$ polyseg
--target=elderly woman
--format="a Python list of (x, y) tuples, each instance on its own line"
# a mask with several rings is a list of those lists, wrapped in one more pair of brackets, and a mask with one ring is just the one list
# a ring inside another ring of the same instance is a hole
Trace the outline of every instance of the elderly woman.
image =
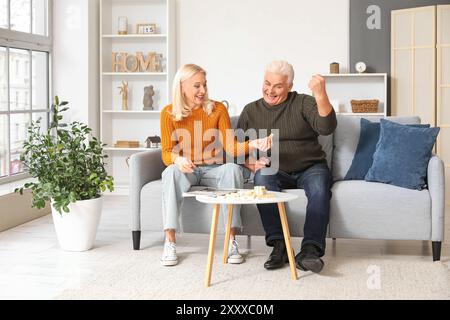
[[(243, 188), (243, 176), (242, 169), (239, 165), (232, 163), (224, 163), (223, 150), (232, 157), (247, 155), (251, 149), (266, 151), (271, 148), (272, 141), (270, 137), (239, 143), (235, 139), (226, 107), (221, 103), (213, 101), (208, 98), (206, 72), (199, 66), (192, 64), (181, 66), (174, 78), (173, 85), (173, 102), (162, 110), (161, 118), (162, 160), (167, 167), (162, 174), (163, 190), (162, 194), (164, 231), (166, 236), (161, 262), (165, 266), (172, 266), (178, 263), (175, 232), (181, 228), (180, 218), (181, 214), (180, 209), (183, 199), (183, 193), (187, 191), (194, 185), (201, 185), (223, 189), (236, 189)], [(240, 207), (234, 206), (228, 261), (230, 263), (243, 263), (243, 258), (238, 249), (238, 244), (235, 239), (236, 229), (241, 227)], [(221, 207), (222, 216), (226, 217), (226, 206)]]

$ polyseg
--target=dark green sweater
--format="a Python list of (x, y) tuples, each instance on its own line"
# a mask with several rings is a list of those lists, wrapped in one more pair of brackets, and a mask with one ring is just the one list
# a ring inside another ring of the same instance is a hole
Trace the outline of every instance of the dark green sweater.
[(311, 96), (294, 92), (290, 92), (286, 101), (276, 106), (270, 106), (265, 102), (263, 98), (247, 105), (243, 110), (238, 121), (237, 128), (246, 131), (252, 128), (258, 130), (267, 128), (270, 135), (272, 129), (279, 129), (279, 169), (288, 173), (304, 170), (317, 163), (326, 163), (326, 155), (318, 141), (318, 135), (329, 135), (333, 133), (337, 125), (336, 115), (334, 110), (324, 118), (319, 115), (315, 98)]

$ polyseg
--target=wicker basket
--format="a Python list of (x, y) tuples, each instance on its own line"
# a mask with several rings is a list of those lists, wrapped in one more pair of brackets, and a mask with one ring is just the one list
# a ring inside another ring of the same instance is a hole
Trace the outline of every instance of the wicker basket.
[(354, 113), (377, 113), (378, 111), (379, 100), (351, 100), (351, 105), (353, 114)]

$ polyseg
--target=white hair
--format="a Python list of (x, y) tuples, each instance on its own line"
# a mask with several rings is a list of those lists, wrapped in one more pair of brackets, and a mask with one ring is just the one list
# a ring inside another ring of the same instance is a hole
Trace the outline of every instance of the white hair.
[(288, 77), (288, 82), (289, 84), (293, 84), (294, 74), (295, 76), (294, 70), (291, 64), (290, 64), (286, 61), (273, 61), (267, 65), (265, 71), (266, 72), (274, 73), (284, 75)]

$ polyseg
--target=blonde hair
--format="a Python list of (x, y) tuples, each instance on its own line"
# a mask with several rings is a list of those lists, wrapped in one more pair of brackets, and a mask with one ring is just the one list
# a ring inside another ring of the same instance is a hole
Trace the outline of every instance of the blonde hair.
[[(184, 99), (181, 87), (182, 82), (190, 78), (199, 72), (204, 74), (206, 77), (206, 71), (198, 65), (192, 64), (186, 64), (179, 68), (174, 78), (172, 90), (173, 94), (172, 105), (172, 115), (175, 121), (181, 121), (182, 119), (191, 115), (191, 109), (186, 103)], [(212, 112), (214, 107), (214, 102), (209, 99), (207, 90), (205, 94), (205, 99), (203, 104), (203, 108), (209, 116)]]
[(290, 64), (286, 61), (273, 61), (267, 65), (265, 71), (265, 72), (269, 72), (284, 75), (288, 77), (288, 84), (293, 84), (294, 74), (295, 76), (294, 70), (291, 64)]

